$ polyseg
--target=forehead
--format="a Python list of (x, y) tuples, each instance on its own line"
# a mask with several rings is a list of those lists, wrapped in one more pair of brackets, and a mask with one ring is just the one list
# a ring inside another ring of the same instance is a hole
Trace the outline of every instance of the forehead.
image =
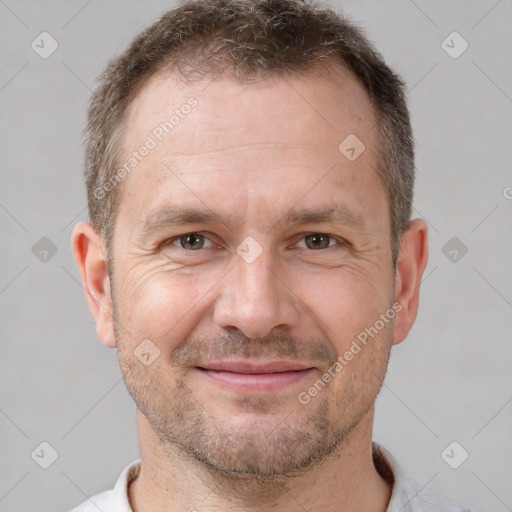
[[(254, 144), (261, 139), (267, 144), (267, 135), (271, 129), (276, 142), (302, 144), (322, 150), (333, 145), (337, 148), (343, 137), (356, 132), (368, 147), (373, 141), (376, 117), (368, 95), (354, 75), (344, 66), (319, 64), (301, 76), (276, 75), (255, 83), (241, 84), (234, 77), (208, 78), (187, 85), (180, 76), (168, 70), (162, 70), (147, 81), (127, 109), (126, 121), (129, 128), (125, 141), (128, 149), (136, 147), (142, 137), (152, 133), (167, 122), (171, 121), (172, 129), (164, 132), (164, 144), (173, 140), (177, 145), (184, 139), (192, 154), (203, 154), (210, 148), (217, 149), (215, 138), (192, 137), (198, 130), (231, 132), (229, 136), (239, 148), (244, 142)], [(197, 105), (190, 113), (187, 105), (196, 101)], [(194, 142), (200, 143), (202, 151), (195, 151)]]
[[(325, 205), (334, 204), (337, 187), (356, 204), (364, 200), (378, 179), (374, 170), (376, 159), (374, 154), (376, 118), (366, 91), (349, 71), (342, 67), (328, 69), (321, 65), (302, 76), (277, 76), (257, 83), (241, 84), (232, 78), (226, 77), (187, 84), (169, 72), (161, 72), (148, 80), (128, 109), (126, 119), (128, 129), (123, 143), (126, 160), (151, 140), (151, 150), (137, 164), (126, 179), (120, 210), (128, 205), (141, 217), (150, 215), (156, 207), (174, 203), (185, 193), (197, 201), (228, 210), (241, 209), (233, 197), (255, 203), (257, 197), (265, 197), (267, 204), (281, 212), (289, 209), (287, 202), (296, 203), (317, 181), (316, 192), (328, 195)], [(346, 150), (346, 140), (358, 151), (365, 148), (360, 157), (353, 162), (340, 149)], [(315, 197), (310, 192), (304, 202)]]

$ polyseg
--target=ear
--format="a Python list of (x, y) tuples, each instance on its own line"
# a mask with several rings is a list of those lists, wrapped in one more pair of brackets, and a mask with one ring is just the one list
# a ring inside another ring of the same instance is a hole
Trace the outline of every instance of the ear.
[(394, 328), (393, 345), (397, 344), (403, 341), (414, 323), (417, 315), (421, 279), (428, 261), (428, 229), (426, 223), (421, 219), (414, 219), (410, 224), (403, 236), (397, 263), (397, 269), (395, 281), (395, 301), (401, 304), (402, 308), (396, 317)]
[(108, 347), (115, 347), (115, 341), (113, 325), (113, 315), (110, 285), (107, 262), (104, 253), (102, 239), (89, 222), (81, 222), (74, 227), (71, 240), (73, 253), (80, 273), (88, 306), (96, 325), (97, 334), (100, 340)]

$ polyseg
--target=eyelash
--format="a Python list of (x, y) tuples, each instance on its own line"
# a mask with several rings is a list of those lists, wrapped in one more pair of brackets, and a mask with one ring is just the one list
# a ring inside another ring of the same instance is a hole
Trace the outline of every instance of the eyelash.
[[(327, 236), (330, 240), (336, 242), (336, 243), (327, 247), (323, 249), (310, 249), (307, 247), (301, 247), (307, 249), (313, 252), (318, 252), (325, 251), (337, 245), (340, 246), (346, 246), (349, 244), (344, 239), (331, 235), (327, 233), (319, 232), (311, 232), (303, 235), (299, 240), (299, 242), (303, 240), (308, 236), (317, 235)], [(164, 242), (163, 246), (174, 246), (185, 251), (190, 252), (199, 252), (203, 249), (208, 249), (212, 247), (203, 247), (197, 250), (192, 250), (186, 249), (174, 243), (174, 242), (178, 242), (181, 238), (192, 235), (197, 235), (203, 237), (207, 240), (212, 244), (214, 243), (205, 235), (201, 233), (197, 232), (191, 232), (176, 236)]]

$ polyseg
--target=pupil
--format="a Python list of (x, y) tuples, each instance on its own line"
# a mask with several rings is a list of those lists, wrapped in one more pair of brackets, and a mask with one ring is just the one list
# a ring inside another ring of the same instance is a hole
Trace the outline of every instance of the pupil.
[(197, 246), (201, 247), (202, 245), (200, 237), (196, 234), (191, 234), (193, 235), (187, 235), (185, 238), (185, 245), (189, 247), (190, 248), (197, 248)]
[(314, 247), (315, 248), (316, 248), (323, 247), (321, 248), (327, 247), (326, 242), (328, 241), (328, 237), (327, 237), (323, 235), (319, 234), (317, 235), (310, 235), (309, 238), (310, 241)]

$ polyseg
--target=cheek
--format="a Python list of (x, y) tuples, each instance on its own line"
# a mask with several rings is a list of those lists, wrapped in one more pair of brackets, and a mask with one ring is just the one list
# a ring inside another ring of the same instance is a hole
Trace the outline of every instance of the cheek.
[(331, 340), (339, 353), (345, 350), (346, 346), (361, 332), (372, 325), (386, 312), (390, 305), (392, 290), (391, 283), (377, 282), (382, 277), (374, 276), (354, 267), (347, 267), (330, 271), (321, 278), (296, 276), (296, 286), (293, 291), (300, 297), (304, 308), (310, 310), (323, 334)]
[(123, 281), (122, 289), (116, 293), (116, 301), (118, 305), (117, 315), (119, 320), (130, 334), (134, 344), (148, 338), (159, 347), (163, 355), (169, 355), (176, 346), (193, 331), (194, 327), (199, 323), (199, 318), (209, 306), (208, 302), (210, 294), (214, 292), (215, 284), (219, 280), (207, 275), (192, 275), (180, 274), (155, 269), (144, 272), (141, 268), (127, 274)]

